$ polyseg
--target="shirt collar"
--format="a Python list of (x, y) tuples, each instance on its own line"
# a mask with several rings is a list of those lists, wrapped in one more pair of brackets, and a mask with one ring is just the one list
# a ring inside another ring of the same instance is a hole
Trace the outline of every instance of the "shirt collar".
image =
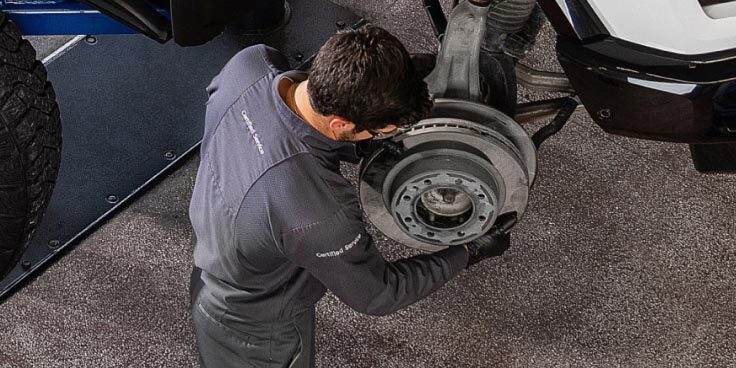
[(273, 97), (280, 117), (285, 126), (295, 134), (302, 142), (315, 149), (327, 153), (333, 152), (337, 155), (341, 151), (346, 149), (350, 150), (354, 145), (349, 142), (339, 142), (331, 139), (323, 134), (299, 117), (289, 108), (281, 97), (278, 90), (278, 85), (283, 78), (288, 78), (295, 82), (301, 82), (307, 79), (308, 74), (300, 71), (288, 71), (277, 75), (273, 82), (272, 87)]

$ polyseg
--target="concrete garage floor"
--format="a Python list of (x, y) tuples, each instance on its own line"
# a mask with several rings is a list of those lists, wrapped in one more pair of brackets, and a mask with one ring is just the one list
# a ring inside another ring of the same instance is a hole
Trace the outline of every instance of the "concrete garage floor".
[[(549, 140), (540, 150), (539, 175), (526, 216), (513, 233), (513, 246), (505, 256), (468, 270), (428, 298), (387, 318), (359, 315), (329, 294), (318, 304), (317, 367), (736, 367), (736, 175), (701, 175), (693, 169), (686, 146), (633, 140), (604, 134), (585, 113), (577, 114), (564, 131)], [(193, 367), (197, 363), (188, 310), (188, 276), (191, 262), (187, 208), (199, 159), (194, 158), (82, 242), (77, 248), (0, 307), (0, 367)], [(418, 0), (360, 2), (340, 0), (371, 20), (397, 34), (412, 51), (431, 51), (436, 45)], [(548, 69), (557, 69), (550, 30), (547, 26), (529, 63)], [(379, 246), (389, 260), (414, 253), (410, 250), (376, 234)], [(35, 39), (45, 51), (60, 39)], [(537, 96), (522, 90), (523, 98)], [(354, 177), (353, 166), (345, 170)]]

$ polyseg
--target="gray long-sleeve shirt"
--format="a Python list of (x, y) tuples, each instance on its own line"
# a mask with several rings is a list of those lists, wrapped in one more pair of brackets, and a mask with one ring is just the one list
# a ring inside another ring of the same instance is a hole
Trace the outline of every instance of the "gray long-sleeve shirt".
[(209, 86), (205, 130), (201, 151), (201, 161), (190, 206), (190, 216), (196, 237), (195, 264), (202, 269), (203, 288), (202, 296), (216, 318), (264, 321), (276, 321), (290, 318), (313, 306), (329, 288), (344, 302), (359, 312), (380, 315), (395, 311), (421, 299), (442, 285), (466, 266), (468, 256), (462, 247), (455, 247), (430, 255), (422, 255), (394, 262), (385, 261), (365, 231), (358, 199), (353, 186), (339, 174), (339, 160), (355, 160), (353, 144), (331, 140), (298, 118), (281, 99), (277, 87), (281, 79), (303, 80), (307, 75), (294, 72), (281, 72), (289, 66), (283, 56), (273, 49), (260, 45), (245, 49), (231, 60)]

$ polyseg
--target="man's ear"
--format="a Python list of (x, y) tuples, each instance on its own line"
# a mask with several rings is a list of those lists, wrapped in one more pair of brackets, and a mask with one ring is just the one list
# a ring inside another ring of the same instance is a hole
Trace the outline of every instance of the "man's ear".
[(355, 129), (355, 125), (350, 121), (344, 118), (335, 115), (331, 115), (329, 119), (328, 125), (332, 131), (337, 132), (335, 133), (351, 132)]

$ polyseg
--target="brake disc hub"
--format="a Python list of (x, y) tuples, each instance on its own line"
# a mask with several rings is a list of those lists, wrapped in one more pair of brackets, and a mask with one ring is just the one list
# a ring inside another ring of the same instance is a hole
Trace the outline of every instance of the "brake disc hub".
[(368, 218), (380, 231), (397, 241), (412, 247), (432, 251), (474, 240), (489, 230), (498, 216), (513, 211), (520, 217), (526, 208), (529, 190), (534, 179), (536, 167), (536, 153), (532, 142), (524, 130), (509, 117), (485, 105), (459, 100), (439, 99), (436, 103), (431, 117), (420, 122), (407, 132), (393, 139), (404, 145), (406, 151), (398, 156), (380, 150), (362, 163), (360, 179), (360, 198)]
[[(468, 194), (449, 187), (440, 187), (440, 188), (428, 190), (420, 198), (421, 204), (426, 210), (438, 216), (442, 216), (450, 218), (458, 218), (465, 215), (471, 210), (473, 204)], [(463, 180), (457, 179), (454, 184), (461, 184)]]

